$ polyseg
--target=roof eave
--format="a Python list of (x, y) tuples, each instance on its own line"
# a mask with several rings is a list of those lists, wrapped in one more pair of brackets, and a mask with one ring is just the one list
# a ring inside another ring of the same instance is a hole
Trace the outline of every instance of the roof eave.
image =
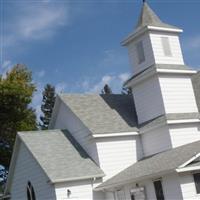
[[(167, 170), (163, 171), (153, 174), (147, 175), (133, 179), (125, 180), (124, 181), (112, 184), (108, 184), (108, 185), (100, 187), (102, 186), (100, 185), (95, 188), (94, 187), (94, 191), (100, 191), (113, 188), (132, 183), (140, 182), (145, 180), (158, 177), (171, 173), (175, 172), (175, 169), (170, 169), (172, 170)], [(103, 183), (102, 184), (103, 186)]]
[(135, 31), (131, 34), (126, 37), (126, 38), (122, 40), (121, 45), (123, 46), (127, 46), (130, 42), (134, 40), (139, 36), (142, 34), (143, 34), (147, 31), (151, 31), (166, 32), (176, 33), (178, 34), (183, 32), (183, 30), (178, 28), (170, 28), (164, 27), (154, 26), (149, 25), (147, 26), (142, 27)]
[(52, 184), (56, 184), (61, 183), (74, 181), (85, 180), (90, 179), (101, 178), (105, 176), (105, 174), (103, 173), (101, 174), (94, 175), (79, 177), (75, 177), (63, 179), (57, 179), (53, 180), (53, 179), (49, 181), (51, 185)]

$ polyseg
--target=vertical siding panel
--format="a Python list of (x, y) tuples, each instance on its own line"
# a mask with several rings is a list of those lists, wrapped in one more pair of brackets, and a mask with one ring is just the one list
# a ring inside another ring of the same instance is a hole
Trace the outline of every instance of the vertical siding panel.
[(34, 188), (36, 196), (36, 199), (41, 200), (47, 200), (51, 199), (52, 200), (56, 199), (55, 194), (55, 188), (51, 185), (47, 183), (48, 179), (38, 164), (34, 159), (28, 150), (23, 143), (21, 143), (19, 149), (18, 156), (15, 167), (14, 174), (11, 187), (11, 199), (16, 200), (27, 200), (26, 191), (27, 183), (29, 180), (32, 184)]
[(194, 93), (192, 83), (190, 77), (186, 76), (178, 76), (166, 75), (162, 75), (159, 77), (159, 81), (162, 93), (166, 113), (187, 113), (198, 112), (198, 110)]
[(136, 109), (137, 114), (139, 123), (143, 123), (144, 122), (152, 119), (161, 115), (165, 113), (164, 108), (161, 92), (158, 79), (157, 76), (154, 76), (137, 85), (132, 88)]

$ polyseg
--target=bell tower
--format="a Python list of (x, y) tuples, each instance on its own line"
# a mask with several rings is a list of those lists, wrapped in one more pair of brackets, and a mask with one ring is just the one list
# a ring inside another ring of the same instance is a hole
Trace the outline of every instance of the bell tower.
[(176, 27), (162, 22), (159, 18), (148, 5), (145, 1), (137, 24), (134, 31), (127, 37), (122, 41), (122, 45), (128, 47), (129, 57), (130, 61), (133, 68), (134, 73), (136, 74), (142, 71), (150, 66), (154, 64), (171, 64), (184, 65), (182, 53), (179, 40), (179, 35), (183, 30)]
[(132, 89), (139, 123), (142, 124), (159, 116), (169, 114), (197, 113), (198, 111), (195, 98), (191, 80), (191, 76), (197, 72), (188, 68), (184, 62), (179, 39), (179, 34), (184, 31), (177, 27), (164, 23), (160, 19), (149, 6), (146, 2), (143, 2), (141, 13), (137, 24), (134, 31), (130, 34), (122, 41), (122, 45), (128, 49), (129, 58), (133, 71), (133, 75), (125, 84), (126, 87), (131, 87)]

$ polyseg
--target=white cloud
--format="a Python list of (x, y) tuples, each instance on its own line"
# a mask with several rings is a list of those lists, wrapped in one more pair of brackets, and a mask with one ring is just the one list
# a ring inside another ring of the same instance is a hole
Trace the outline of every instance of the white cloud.
[(127, 81), (130, 76), (130, 73), (126, 72), (126, 73), (119, 74), (118, 76), (122, 83), (126, 81), (126, 79)]
[(127, 72), (125, 72), (117, 75), (104, 75), (98, 82), (94, 83), (91, 81), (87, 80), (87, 88), (83, 87), (83, 90), (87, 93), (101, 93), (101, 91), (106, 83), (107, 84), (112, 88), (113, 93), (121, 93), (122, 86), (125, 80), (126, 81), (130, 76), (131, 75)]
[(0, 74), (4, 77), (5, 77), (7, 72), (8, 72), (12, 69), (13, 65), (12, 61), (10, 60), (6, 60), (4, 61), (3, 61), (2, 65), (0, 67)]
[(12, 20), (6, 21), (6, 28), (4, 36), (3, 35), (4, 41), (4, 45), (8, 46), (12, 46), (22, 41), (39, 40), (43, 39), (47, 39), (55, 34), (58, 28), (68, 25), (69, 21), (69, 4), (66, 2), (62, 3), (58, 3), (49, 1), (32, 2), (28, 2), (22, 1), (24, 2), (18, 2), (15, 6), (15, 14), (14, 12)]
[(56, 93), (62, 93), (66, 90), (67, 86), (68, 85), (64, 82), (61, 82), (57, 84), (56, 85), (55, 87)]
[(91, 86), (89, 90), (85, 92), (92, 93), (100, 93), (103, 88), (105, 84), (110, 84), (111, 81), (115, 78), (114, 76), (106, 75), (102, 77), (101, 80), (92, 86), (93, 85), (89, 85)]
[(37, 90), (34, 94), (32, 101), (32, 105), (33, 107), (36, 111), (37, 118), (39, 121), (39, 118), (42, 114), (41, 108), (42, 98), (42, 94), (44, 87), (44, 85), (40, 82), (38, 82), (37, 85)]

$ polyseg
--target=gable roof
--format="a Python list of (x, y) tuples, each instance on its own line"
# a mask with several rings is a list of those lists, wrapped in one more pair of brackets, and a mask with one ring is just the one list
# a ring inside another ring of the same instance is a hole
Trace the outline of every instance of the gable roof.
[(96, 190), (99, 190), (115, 186), (119, 186), (128, 183), (135, 182), (161, 175), (167, 173), (175, 171), (177, 168), (197, 154), (200, 153), (200, 141), (197, 141), (192, 143), (175, 148), (155, 155), (151, 157), (141, 160), (127, 168), (108, 180), (103, 183), (96, 188)]
[(103, 171), (95, 164), (84, 150), (80, 145), (71, 135), (67, 130), (50, 130), (46, 131), (39, 131), (21, 132), (17, 134), (21, 140), (25, 145), (42, 168), (52, 183), (79, 180), (97, 177), (103, 177), (104, 175)]
[(97, 134), (127, 132), (134, 132), (138, 130), (137, 125), (137, 120), (136, 116), (134, 103), (132, 95), (112, 94), (107, 95), (89, 94), (63, 94), (59, 96), (63, 103), (67, 105), (71, 110), (83, 123), (93, 134)]
[(161, 21), (161, 20), (149, 6), (145, 1), (143, 4), (143, 6), (141, 12), (136, 28), (137, 29), (135, 30), (140, 29), (146, 26), (151, 26), (167, 28), (177, 29), (177, 27), (167, 24)]

